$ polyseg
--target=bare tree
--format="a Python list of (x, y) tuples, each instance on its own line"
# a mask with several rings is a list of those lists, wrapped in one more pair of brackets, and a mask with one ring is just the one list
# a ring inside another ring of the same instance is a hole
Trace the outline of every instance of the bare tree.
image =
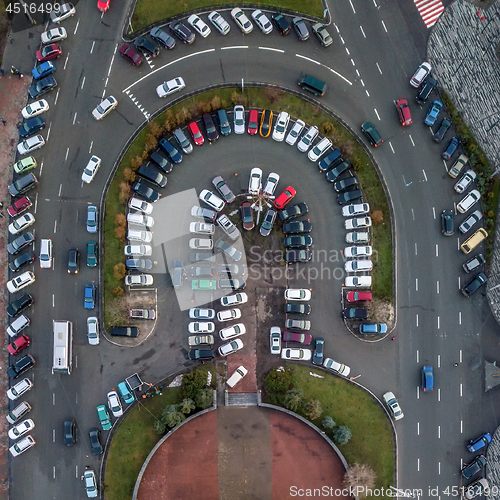
[(320, 417), (322, 413), (322, 409), (320, 401), (312, 399), (305, 405), (305, 414), (308, 416), (310, 420), (314, 420)]
[(355, 463), (344, 475), (343, 485), (345, 488), (358, 487), (357, 492), (358, 498), (363, 498), (367, 496), (367, 490), (375, 488), (376, 475), (370, 467), (364, 464)]

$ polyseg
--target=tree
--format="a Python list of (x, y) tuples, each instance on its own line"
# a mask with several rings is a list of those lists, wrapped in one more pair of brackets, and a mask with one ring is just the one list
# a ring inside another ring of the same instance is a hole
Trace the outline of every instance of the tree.
[(153, 134), (149, 133), (146, 136), (144, 148), (148, 153), (153, 150), (158, 146), (158, 140)]
[(119, 199), (120, 203), (125, 204), (129, 198), (130, 197), (130, 193), (131, 187), (129, 183), (125, 182), (121, 182), (120, 184)]
[(342, 444), (346, 444), (352, 436), (352, 433), (348, 426), (340, 426), (334, 431), (333, 436), (333, 438), (336, 443), (342, 445)]
[(165, 423), (160, 420), (156, 420), (154, 424), (154, 432), (159, 435), (161, 435), (165, 433), (166, 427)]
[(112, 292), (113, 294), (113, 296), (118, 297), (122, 296), (124, 293), (124, 289), (122, 287), (118, 286), (114, 288)]
[(142, 156), (136, 156), (135, 158), (131, 159), (130, 164), (133, 171), (135, 171), (142, 165), (143, 161), (143, 160)]
[(122, 242), (125, 241), (126, 231), (125, 227), (119, 226), (120, 227), (115, 227), (114, 232), (115, 237), (120, 241)]
[(182, 379), (182, 394), (184, 399), (194, 399), (198, 391), (206, 386), (207, 382), (207, 372), (202, 370), (196, 369), (191, 372), (184, 375)]
[(222, 108), (222, 102), (219, 96), (215, 95), (212, 99), (211, 102), (211, 106), (214, 111), (216, 111)]
[(205, 389), (200, 389), (197, 393), (195, 397), (195, 401), (196, 405), (197, 406), (201, 408), (205, 408), (209, 407), (212, 403), (213, 399), (213, 394), (212, 389), (208, 388), (203, 388)]
[(301, 391), (297, 389), (292, 389), (287, 391), (284, 401), (285, 407), (290, 410), (295, 411), (301, 406), (305, 398), (305, 397)]
[(119, 213), (115, 215), (115, 219), (114, 221), (116, 226), (122, 227), (126, 227), (127, 223), (126, 215), (123, 213)]
[(188, 414), (193, 410), (194, 410), (196, 406), (194, 402), (191, 398), (186, 398), (180, 403), (179, 407), (179, 411), (180, 411), (184, 414)]
[(118, 280), (123, 280), (126, 274), (126, 268), (124, 263), (119, 263), (114, 266), (113, 271), (113, 277)]
[(328, 136), (330, 136), (333, 131), (334, 131), (334, 127), (332, 123), (330, 122), (324, 122), (321, 126), (321, 130), (323, 135)]
[(157, 139), (159, 139), (161, 137), (162, 133), (161, 127), (154, 121), (151, 121), (148, 126), (150, 133)]
[(345, 488), (356, 487), (360, 487), (357, 495), (359, 498), (363, 498), (367, 496), (367, 492), (375, 487), (376, 476), (373, 470), (367, 465), (356, 463), (348, 469), (344, 475), (343, 486)]
[(322, 409), (320, 401), (312, 399), (306, 404), (304, 409), (306, 414), (310, 420), (314, 420), (320, 417), (322, 413)]
[(332, 429), (334, 428), (336, 424), (335, 422), (331, 416), (328, 416), (324, 418), (322, 422), (322, 426), (326, 429)]
[(164, 424), (169, 427), (172, 428), (181, 423), (186, 418), (184, 414), (179, 411), (178, 405), (173, 404), (168, 406), (162, 411), (162, 415), (161, 419)]
[(267, 391), (271, 393), (281, 393), (283, 394), (287, 391), (292, 388), (293, 384), (293, 374), (292, 370), (288, 368), (278, 367), (270, 370), (266, 376), (265, 381), (265, 386)]
[(134, 171), (130, 168), (124, 168), (123, 172), (123, 176), (126, 181), (129, 182), (134, 182), (136, 178), (136, 175)]
[(375, 225), (382, 223), (382, 222), (384, 219), (383, 212), (380, 210), (375, 210), (370, 214), (372, 219), (372, 224)]

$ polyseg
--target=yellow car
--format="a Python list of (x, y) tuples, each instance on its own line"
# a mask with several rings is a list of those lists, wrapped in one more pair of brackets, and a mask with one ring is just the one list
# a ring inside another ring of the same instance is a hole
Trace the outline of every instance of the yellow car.
[(267, 137), (270, 135), (272, 126), (273, 118), (273, 112), (270, 110), (264, 110), (262, 113), (261, 117), (260, 128), (259, 132), (262, 137)]

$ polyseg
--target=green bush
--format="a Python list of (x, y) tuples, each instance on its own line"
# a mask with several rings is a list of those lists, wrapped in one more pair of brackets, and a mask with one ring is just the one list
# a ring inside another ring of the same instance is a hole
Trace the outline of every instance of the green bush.
[(207, 372), (198, 369), (184, 375), (182, 381), (182, 393), (184, 399), (194, 399), (199, 390), (205, 387), (207, 383)]
[(212, 405), (213, 399), (213, 393), (212, 389), (208, 388), (203, 388), (205, 389), (200, 389), (197, 393), (195, 397), (195, 401), (196, 405), (197, 406), (203, 409), (208, 407)]
[(291, 369), (287, 368), (280, 367), (271, 369), (266, 376), (265, 381), (265, 387), (268, 392), (273, 393), (279, 393), (284, 394), (293, 387), (293, 373)]

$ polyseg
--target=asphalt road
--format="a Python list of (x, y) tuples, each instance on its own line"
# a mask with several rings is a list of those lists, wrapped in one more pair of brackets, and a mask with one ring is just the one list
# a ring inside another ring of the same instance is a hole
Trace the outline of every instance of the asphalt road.
[[(332, 5), (334, 45), (324, 51), (314, 38), (303, 44), (293, 36), (241, 35), (233, 24), (231, 33), (224, 38), (215, 33), (189, 47), (178, 43), (175, 49), (136, 69), (119, 58), (115, 52), (125, 14), (124, 7), (114, 3), (102, 23), (94, 5), (79, 3), (77, 15), (64, 23), (70, 37), (63, 44), (64, 56), (56, 62), (59, 90), (46, 96), (51, 106), (49, 143), (34, 156), (44, 163), (36, 198), (36, 238), (52, 237), (56, 256), (53, 270), (37, 270), (37, 281), (30, 289), (37, 304), (30, 310), (32, 349), (38, 365), (30, 374), (36, 385), (27, 398), (34, 408), (30, 416), (36, 421), (37, 448), (12, 461), (11, 498), (63, 498), (65, 490), (74, 492), (73, 499), (86, 497), (79, 479), (85, 464), (98, 469), (99, 461), (91, 457), (86, 430), (98, 424), (94, 406), (105, 402), (105, 394), (128, 374), (139, 371), (145, 380), (156, 381), (186, 366), (185, 349), (187, 313), (178, 311), (167, 277), (159, 288), (159, 301), (165, 320), (149, 340), (133, 350), (103, 342), (95, 349), (86, 343), (83, 283), (98, 280), (98, 271), (85, 267), (85, 210), (90, 203), (99, 205), (106, 179), (129, 136), (155, 111), (168, 103), (157, 98), (154, 88), (166, 79), (183, 75), (189, 91), (222, 82), (261, 81), (295, 89), (299, 73), (309, 73), (328, 82), (328, 90), (322, 101), (356, 130), (365, 119), (375, 123), (386, 143), (373, 153), (383, 173), (395, 213), (398, 280), (398, 322), (395, 342), (360, 343), (347, 333), (339, 314), (340, 285), (340, 280), (313, 280), (313, 332), (326, 338), (326, 355), (350, 365), (354, 376), (379, 396), (392, 389), (399, 398), (406, 418), (397, 424), (399, 451), (398, 473), (401, 488), (446, 487), (456, 485), (461, 458), (468, 461), (464, 441), (494, 427), (498, 407), (492, 399), (483, 400), (481, 331), (491, 357), (498, 347), (493, 336), (496, 327), (480, 293), (466, 301), (457, 290), (466, 278), (459, 265), (466, 259), (458, 250), (457, 237), (445, 238), (440, 235), (439, 212), (459, 201), (439, 154), (445, 145), (435, 145), (422, 121), (427, 107), (419, 110), (407, 81), (425, 54), (426, 28), (404, 3), (375, 5), (352, 2)], [(191, 188), (208, 188), (215, 174), (226, 176), (234, 190), (243, 189), (253, 165), (280, 173), (283, 184), (297, 186), (297, 200), (309, 203), (315, 249), (341, 250), (345, 245), (343, 222), (331, 188), (308, 159), (294, 148), (257, 137), (231, 135), (211, 147), (206, 145), (175, 167), (165, 191), (168, 195)], [(51, 374), (51, 319), (70, 319), (75, 325), (74, 371), (68, 378)], [(99, 123), (89, 114), (104, 94), (112, 94), (120, 101), (116, 111)], [(79, 422), (80, 444), (72, 449), (62, 446), (62, 421), (72, 415)], [(405, 96), (410, 100), (414, 124), (406, 130), (400, 127), (392, 100)], [(427, 362), (434, 366), (437, 387), (432, 394), (419, 394), (420, 367)], [(81, 187), (81, 172), (92, 153), (103, 159), (101, 170), (91, 185)], [(67, 250), (77, 245), (82, 253), (81, 272), (76, 278), (66, 273)], [(238, 172), (239, 185), (230, 174)]]

